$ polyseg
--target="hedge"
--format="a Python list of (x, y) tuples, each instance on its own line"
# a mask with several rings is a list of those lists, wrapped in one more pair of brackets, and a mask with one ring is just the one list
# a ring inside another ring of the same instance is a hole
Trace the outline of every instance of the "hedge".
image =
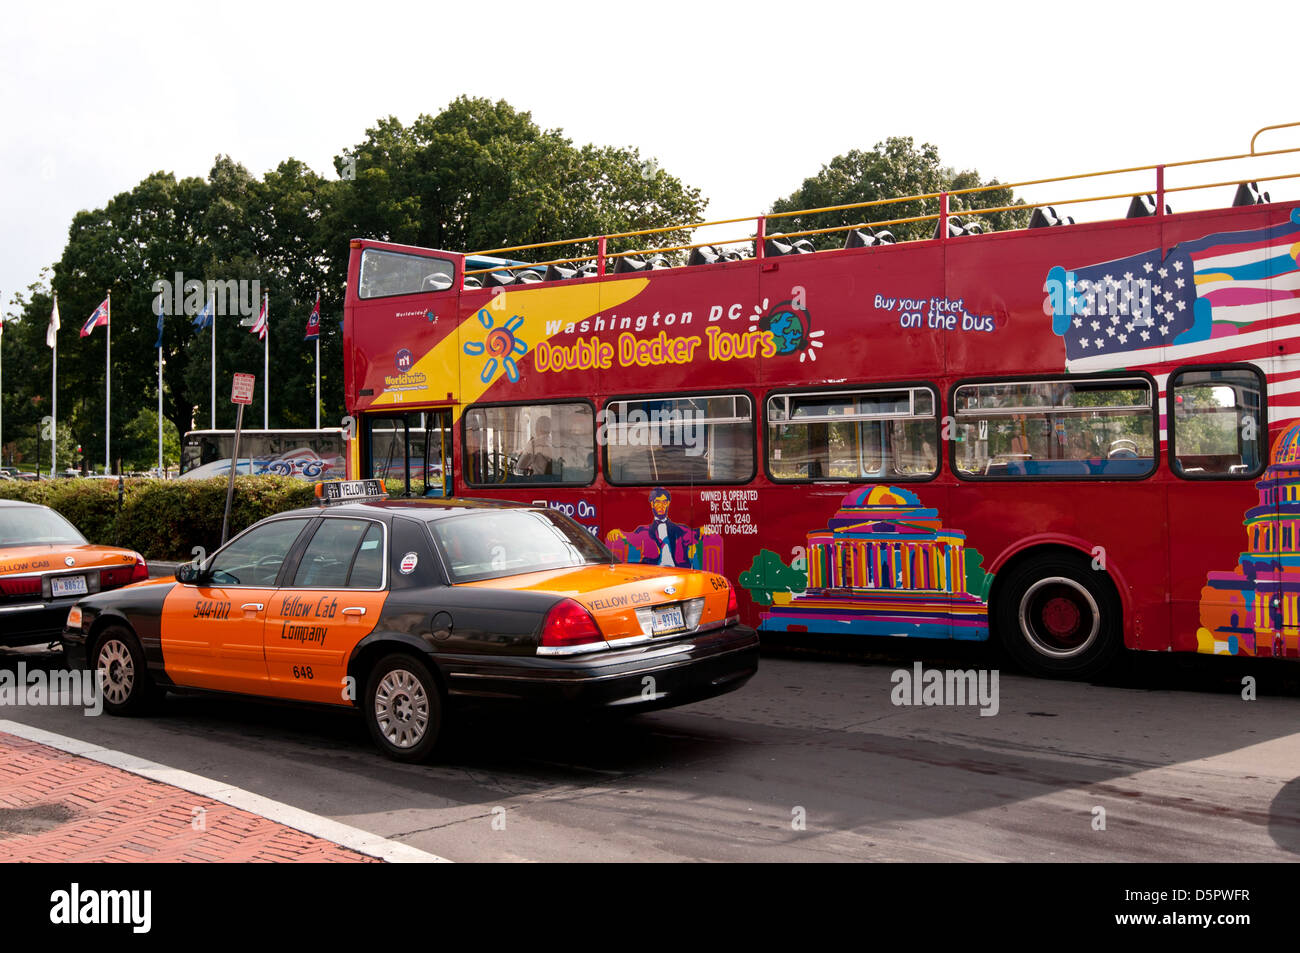
[[(209, 553), (218, 548), (228, 479), (188, 480), (127, 479), (119, 515), (117, 480), (62, 478), (38, 481), (0, 481), (0, 498), (22, 500), (48, 506), (65, 516), (91, 542), (135, 549), (148, 559), (185, 561), (193, 558), (193, 548), (200, 545)], [(237, 476), (230, 523), (230, 536), (268, 516), (314, 503), (314, 485), (294, 478), (273, 476)]]

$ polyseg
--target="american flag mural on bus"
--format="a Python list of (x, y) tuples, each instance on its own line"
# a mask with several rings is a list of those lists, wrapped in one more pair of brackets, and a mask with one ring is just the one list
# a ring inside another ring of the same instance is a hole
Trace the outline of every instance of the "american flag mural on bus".
[[(1186, 363), (1253, 361), (1266, 372), (1271, 416), (1275, 423), (1300, 418), (1300, 357), (1279, 352), (1278, 344), (1300, 335), (1300, 210), (1294, 209), (1286, 223), (1257, 229), (1216, 233), (1175, 245), (1166, 255), (1157, 248), (1121, 259), (1067, 269), (1058, 265), (1050, 270), (1044, 288), (1055, 331), (1066, 346), (1066, 370), (1077, 373), (1141, 368), (1152, 373), (1163, 395), (1169, 370)], [(1165, 419), (1161, 415), (1161, 440), (1166, 438)]]

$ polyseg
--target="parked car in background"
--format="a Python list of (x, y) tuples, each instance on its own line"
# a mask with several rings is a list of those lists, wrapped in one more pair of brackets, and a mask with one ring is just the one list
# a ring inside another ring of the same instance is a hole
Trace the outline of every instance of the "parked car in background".
[(11, 646), (38, 644), (55, 640), (60, 636), (69, 609), (83, 596), (112, 589), (149, 578), (146, 562), (140, 554), (127, 549), (90, 544), (70, 522), (49, 507), (15, 500), (0, 500), (0, 645)]

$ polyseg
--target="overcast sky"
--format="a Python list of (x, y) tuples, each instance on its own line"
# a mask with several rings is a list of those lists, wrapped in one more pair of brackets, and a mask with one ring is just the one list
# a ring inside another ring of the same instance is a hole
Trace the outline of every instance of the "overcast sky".
[[(1299, 120), (1294, 5), (1260, 2), (1147, 4), (1135, 0), (1081, 4), (833, 3), (492, 3), (225, 3), (196, 5), (119, 2), (6, 5), (0, 41), (0, 223), (0, 289), (6, 302), (60, 256), (74, 212), (102, 205), (155, 170), (205, 177), (218, 153), (227, 153), (259, 176), (290, 155), (332, 177), (331, 159), (385, 114), (409, 122), (463, 94), (505, 99), (547, 128), (561, 127), (575, 142), (634, 146), (708, 197), (710, 218), (760, 213), (835, 155), (900, 134), (935, 143), (945, 163), (1009, 181), (1248, 151), (1251, 135), (1263, 125)], [(1259, 148), (1300, 147), (1300, 128), (1264, 134)], [(1078, 185), (1025, 194), (1043, 201), (1093, 188)], [(1184, 174), (1184, 181), (1217, 181), (1236, 172)], [(1297, 194), (1296, 182), (1270, 185), (1275, 198)], [(1172, 204), (1228, 204), (1207, 196)], [(1296, 156), (1279, 171), (1300, 171)]]

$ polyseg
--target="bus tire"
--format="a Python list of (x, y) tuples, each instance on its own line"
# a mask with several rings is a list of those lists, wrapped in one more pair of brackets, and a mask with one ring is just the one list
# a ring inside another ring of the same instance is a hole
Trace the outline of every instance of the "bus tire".
[(1046, 677), (1085, 678), (1098, 674), (1112, 662), (1122, 646), (1122, 608), (1109, 576), (1102, 570), (1093, 570), (1087, 560), (1062, 554), (1028, 559), (1013, 568), (999, 590), (995, 611), (996, 632), (1007, 653), (1030, 673)]

